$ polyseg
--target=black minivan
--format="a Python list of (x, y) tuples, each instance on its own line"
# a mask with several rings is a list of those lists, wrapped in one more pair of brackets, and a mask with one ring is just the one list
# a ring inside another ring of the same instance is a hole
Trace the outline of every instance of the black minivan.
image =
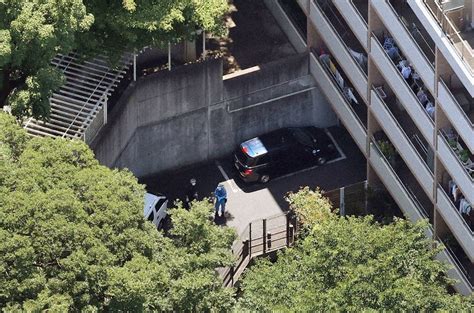
[(289, 172), (307, 167), (315, 164), (320, 165), (326, 163), (329, 159), (336, 158), (339, 154), (332, 141), (325, 130), (311, 126), (306, 127), (282, 128), (241, 143), (234, 153), (234, 164), (242, 180), (246, 182), (257, 182), (266, 183), (272, 178), (285, 174)]

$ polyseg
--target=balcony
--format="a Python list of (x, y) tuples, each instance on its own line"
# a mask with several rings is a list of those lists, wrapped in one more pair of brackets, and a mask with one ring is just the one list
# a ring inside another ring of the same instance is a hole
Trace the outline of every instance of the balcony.
[[(412, 23), (410, 31), (406, 25), (410, 23), (406, 17), (411, 17), (414, 15), (410, 15), (408, 10), (401, 10), (402, 1), (396, 2), (398, 11), (398, 13), (389, 1), (373, 1), (372, 4), (385, 25), (389, 28), (396, 42), (401, 43), (398, 47), (402, 50), (404, 54), (409, 56), (411, 61), (427, 87), (433, 94), (435, 89), (435, 76), (433, 63), (434, 61), (434, 53), (430, 46), (421, 34), (421, 32), (414, 22)], [(425, 48), (426, 54), (427, 52), (432, 59), (430, 61), (421, 46)], [(400, 15), (401, 12), (405, 13), (405, 16)], [(418, 40), (413, 37), (416, 35)]]
[[(310, 16), (312, 22), (318, 30), (324, 41), (335, 58), (345, 72), (351, 74), (349, 78), (357, 91), (366, 102), (368, 102), (367, 83), (367, 76), (364, 70), (364, 66), (359, 65), (365, 61), (357, 62), (353, 55), (357, 54), (363, 59), (363, 54), (361, 55), (362, 49), (356, 48), (361, 45), (354, 36), (347, 31), (348, 27), (344, 30), (344, 26), (341, 19), (338, 18), (336, 13), (332, 10), (332, 6), (328, 4), (323, 7), (320, 3), (327, 3), (324, 1), (316, 0), (311, 2), (310, 7)], [(346, 44), (348, 41), (353, 49), (350, 49)], [(327, 15), (327, 14), (330, 14), (330, 20)], [(335, 24), (338, 23), (336, 29)]]
[(457, 256), (455, 252), (448, 243), (444, 240), (439, 239), (445, 245), (445, 249), (444, 249), (435, 257), (440, 261), (450, 264), (452, 264), (452, 268), (448, 270), (448, 276), (455, 279), (457, 281), (454, 286), (454, 289), (460, 294), (467, 296), (471, 295), (474, 290), (474, 285), (472, 265), (468, 261), (460, 260)]
[(336, 7), (345, 20), (349, 25), (355, 35), (362, 44), (367, 51), (368, 48), (368, 28), (367, 24), (368, 16), (368, 0), (357, 0), (353, 1), (341, 0), (332, 1)]
[[(434, 0), (423, 0), (424, 4), (443, 32), (444, 33), (458, 55), (464, 63), (471, 75), (474, 75), (474, 53), (473, 49), (474, 43), (474, 30), (466, 31), (460, 20), (464, 17), (463, 14), (464, 7), (460, 7), (451, 9), (442, 7), (441, 5)], [(470, 15), (470, 12), (466, 13)]]
[(452, 125), (455, 127), (467, 146), (472, 151), (474, 151), (474, 103), (465, 92), (464, 88), (454, 89), (448, 88), (447, 84), (442, 79), (438, 84), (438, 99), (439, 103)]
[[(416, 222), (422, 219), (429, 219), (432, 223), (433, 217), (433, 211), (422, 205), (421, 203), (409, 187), (409, 185), (405, 180), (405, 184), (392, 166), (393, 162), (388, 160), (386, 156), (382, 153), (380, 148), (375, 139), (372, 139), (370, 145), (370, 156), (369, 160), (372, 166), (383, 183), (407, 218), (412, 222)], [(428, 237), (433, 235), (431, 230), (429, 230)]]
[[(340, 119), (351, 134), (361, 151), (366, 155), (366, 146), (367, 132), (366, 128), (367, 116), (367, 109), (365, 104), (361, 99), (357, 105), (354, 101), (347, 97), (347, 91), (349, 87), (344, 88), (340, 83), (342, 78), (342, 85), (344, 85), (344, 81), (342, 77), (339, 73), (334, 64), (331, 66), (331, 70), (321, 61), (319, 57), (312, 53), (310, 55), (310, 71), (327, 98)], [(336, 77), (341, 77), (336, 83)], [(332, 70), (336, 69), (336, 73)]]
[[(463, 193), (468, 199), (470, 203), (474, 203), (474, 164), (471, 159), (473, 154), (469, 155), (469, 151), (465, 149), (468, 153), (459, 152), (460, 146), (458, 139), (453, 134), (449, 134), (444, 130), (440, 131), (437, 137), (439, 159), (443, 164), (450, 176), (455, 179)], [(460, 159), (459, 153), (463, 153), (461, 156), (467, 155), (467, 159)]]
[(459, 211), (455, 206), (450, 198), (444, 189), (440, 186), (438, 186), (437, 191), (437, 204), (439, 211), (442, 216), (444, 221), (448, 226), (453, 234), (466, 252), (471, 262), (474, 262), (474, 234), (472, 225), (467, 225), (470, 224), (470, 220), (466, 220), (466, 219)]
[[(398, 69), (395, 64), (383, 48), (377, 37), (373, 34), (371, 41), (372, 57), (379, 70), (394, 92), (425, 138), (427, 139), (431, 146), (434, 146), (434, 140), (433, 136), (434, 132), (434, 123), (432, 117), (430, 117), (425, 108), (413, 91)], [(433, 100), (429, 100), (429, 101), (434, 103)]]
[[(407, 134), (385, 102), (378, 94), (376, 91), (372, 90), (372, 102), (371, 109), (383, 129), (408, 166), (417, 180), (421, 185), (426, 193), (431, 198), (433, 198), (433, 175), (425, 161), (426, 162), (407, 135)], [(391, 107), (395, 106), (394, 100), (392, 102)]]

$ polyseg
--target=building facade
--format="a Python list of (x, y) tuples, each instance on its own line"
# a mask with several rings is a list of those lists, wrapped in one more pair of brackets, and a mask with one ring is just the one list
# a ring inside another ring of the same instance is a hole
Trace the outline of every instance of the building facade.
[[(341, 121), (367, 159), (367, 175), (370, 185), (383, 185), (390, 193), (406, 217), (413, 221), (428, 219), (431, 226), (426, 235), (444, 243), (446, 248), (438, 255), (439, 259), (452, 264), (449, 275), (457, 280), (455, 290), (466, 295), (473, 293), (474, 275), (474, 137), (474, 55), (473, 6), (471, 0), (458, 1), (420, 0), (298, 0), (298, 8), (294, 9), (294, 1), (274, 1), (273, 15), (285, 12), (287, 18), (277, 18), (295, 46), (308, 50), (310, 71)], [(306, 28), (302, 27), (301, 19), (306, 19)]]

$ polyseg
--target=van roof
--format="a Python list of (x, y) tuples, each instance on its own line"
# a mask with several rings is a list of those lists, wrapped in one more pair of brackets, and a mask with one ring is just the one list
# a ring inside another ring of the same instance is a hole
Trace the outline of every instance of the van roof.
[(147, 217), (153, 208), (160, 199), (165, 198), (165, 196), (161, 195), (156, 195), (149, 193), (145, 193), (144, 210), (144, 216)]
[(242, 151), (246, 153), (249, 157), (254, 158), (258, 156), (262, 155), (268, 152), (265, 146), (259, 137), (255, 137), (242, 143), (241, 146)]

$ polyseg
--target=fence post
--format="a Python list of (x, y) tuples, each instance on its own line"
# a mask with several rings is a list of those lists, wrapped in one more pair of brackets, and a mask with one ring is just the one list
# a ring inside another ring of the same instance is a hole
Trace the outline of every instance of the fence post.
[(249, 243), (248, 250), (250, 251), (248, 251), (250, 259), (252, 258), (252, 224), (250, 221), (249, 226)]
[(242, 242), (243, 248), (243, 254), (242, 259), (244, 260), (249, 254), (250, 245), (249, 244), (249, 240), (247, 239)]
[(271, 233), (269, 232), (266, 234), (267, 238), (267, 248), (270, 249), (271, 249), (271, 242), (272, 244), (271, 237)]
[(263, 254), (267, 253), (266, 252), (266, 219), (263, 219), (262, 222), (263, 230), (262, 234), (263, 246)]
[(339, 203), (340, 208), (340, 214), (341, 216), (345, 216), (345, 202), (344, 195), (345, 187), (341, 187), (340, 190), (340, 200), (339, 198), (340, 204)]
[(286, 219), (286, 244), (288, 248), (290, 244), (290, 221), (289, 214), (287, 214), (285, 215)]

